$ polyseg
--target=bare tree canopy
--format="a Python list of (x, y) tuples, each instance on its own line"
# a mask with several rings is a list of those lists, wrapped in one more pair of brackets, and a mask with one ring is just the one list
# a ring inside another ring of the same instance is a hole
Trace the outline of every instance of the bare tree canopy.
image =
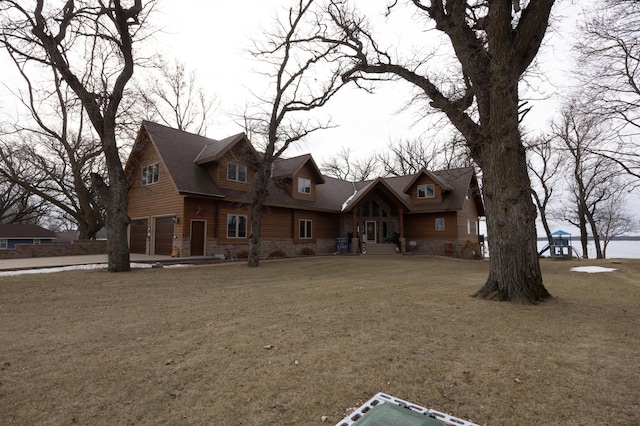
[[(92, 172), (92, 184), (106, 213), (108, 265), (109, 272), (130, 271), (127, 231), (129, 220), (127, 213), (127, 197), (129, 184), (124, 173), (117, 144), (117, 119), (125, 89), (134, 72), (134, 41), (140, 38), (147, 12), (143, 7), (143, 0), (111, 0), (104, 2), (80, 1), (69, 1), (55, 5), (40, 0), (26, 5), (21, 1), (7, 0), (2, 2), (0, 13), (2, 24), (0, 42), (18, 61), (35, 68), (41, 65), (55, 69), (61, 79), (75, 95), (85, 111), (86, 115), (99, 139), (107, 168), (107, 177)], [(148, 7), (154, 2), (147, 2)]]
[(273, 163), (293, 144), (303, 139), (313, 132), (330, 127), (330, 123), (318, 121), (310, 116), (310, 112), (322, 108), (345, 84), (340, 78), (343, 70), (336, 61), (339, 46), (328, 44), (318, 45), (316, 41), (319, 15), (313, 10), (314, 0), (300, 0), (284, 14), (274, 26), (272, 31), (265, 34), (265, 41), (254, 44), (251, 54), (270, 69), (264, 73), (270, 87), (266, 95), (257, 95), (257, 105), (244, 115), (246, 132), (264, 151), (255, 171), (254, 180), (254, 191), (251, 208), (251, 230), (248, 266), (259, 266), (259, 256), (262, 209), (268, 193), (268, 186)]
[[(103, 214), (91, 189), (90, 172), (101, 170), (101, 146), (94, 133), (86, 125), (82, 106), (69, 88), (64, 84), (55, 68), (43, 69), (51, 74), (51, 80), (42, 81), (41, 76), (30, 72), (28, 65), (10, 49), (9, 54), (22, 80), (22, 89), (13, 90), (14, 96), (28, 113), (28, 117), (18, 117), (12, 125), (12, 132), (0, 141), (0, 173), (5, 178), (41, 198), (49, 204), (52, 212), (59, 212), (62, 216), (61, 221), (75, 223), (80, 239), (93, 239), (104, 224)], [(21, 162), (21, 167), (15, 167), (16, 158)]]
[[(412, 0), (413, 18), (425, 23), (425, 29), (434, 29), (447, 38), (450, 54), (457, 59), (457, 67), (440, 74), (430, 68), (435, 57), (424, 52), (401, 57), (381, 46), (365, 18), (359, 15), (347, 1), (330, 1), (327, 13), (333, 23), (322, 35), (327, 43), (340, 45), (350, 66), (343, 79), (363, 83), (379, 80), (401, 79), (413, 85), (418, 93), (416, 99), (426, 99), (425, 115), (434, 109), (445, 115), (465, 139), (471, 157), (483, 172), (483, 185), (487, 216), (488, 240), (491, 253), (491, 266), (487, 283), (474, 295), (493, 300), (507, 300), (526, 304), (535, 303), (550, 297), (543, 284), (536, 250), (535, 209), (531, 199), (531, 186), (527, 171), (526, 156), (519, 129), (519, 81), (536, 56), (546, 32), (554, 0), (539, 0), (535, 2)], [(387, 11), (391, 18), (399, 5), (396, 1)]]
[(549, 243), (552, 243), (552, 232), (549, 223), (549, 211), (554, 194), (557, 196), (560, 191), (556, 191), (557, 187), (556, 185), (560, 177), (562, 158), (553, 143), (553, 137), (546, 135), (541, 135), (526, 141), (528, 157), (528, 166), (530, 173), (533, 177), (532, 196), (538, 210), (545, 234)]
[(588, 256), (587, 246), (589, 233), (593, 238), (597, 258), (604, 258), (604, 253), (602, 247), (600, 229), (604, 224), (599, 221), (607, 215), (605, 211), (611, 206), (611, 199), (623, 200), (619, 195), (624, 192), (623, 170), (617, 162), (598, 154), (599, 147), (609, 146), (619, 140), (608, 119), (596, 113), (587, 112), (574, 101), (563, 108), (559, 118), (551, 125), (557, 151), (567, 171), (567, 184), (569, 189), (571, 206), (566, 206), (556, 216), (571, 223), (579, 229), (584, 258)]
[(581, 37), (576, 45), (578, 53), (576, 70), (584, 103), (590, 112), (600, 115), (608, 120), (616, 120), (620, 143), (613, 148), (601, 145), (595, 153), (615, 162), (638, 181), (640, 177), (640, 145), (637, 141), (640, 129), (640, 2), (632, 0), (599, 0), (594, 10), (585, 13), (586, 18), (581, 28)]
[(172, 65), (161, 59), (152, 69), (152, 73), (148, 79), (138, 83), (134, 97), (140, 101), (138, 108), (145, 119), (162, 123), (180, 130), (201, 135), (206, 135), (207, 129), (211, 124), (216, 102), (206, 95), (198, 80), (194, 71), (189, 71), (183, 62), (175, 61)]
[(378, 174), (378, 162), (376, 156), (372, 155), (361, 159), (353, 159), (351, 148), (343, 147), (340, 152), (324, 161), (320, 167), (323, 173), (329, 176), (339, 179), (354, 182), (359, 182), (368, 180), (374, 177)]

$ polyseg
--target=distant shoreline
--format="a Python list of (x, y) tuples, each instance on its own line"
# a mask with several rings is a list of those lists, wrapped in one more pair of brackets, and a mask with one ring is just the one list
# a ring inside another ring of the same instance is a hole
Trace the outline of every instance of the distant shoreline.
[[(618, 236), (611, 240), (614, 241), (640, 241), (640, 236)], [(580, 241), (580, 236), (578, 235), (571, 235), (572, 240)], [(538, 237), (537, 240), (540, 241), (547, 241), (547, 237)], [(593, 237), (592, 236), (588, 236), (588, 241), (593, 241)]]

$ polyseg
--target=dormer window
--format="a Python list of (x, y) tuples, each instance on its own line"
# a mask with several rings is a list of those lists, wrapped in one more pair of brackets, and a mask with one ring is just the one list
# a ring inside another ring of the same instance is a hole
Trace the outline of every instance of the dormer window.
[(310, 194), (311, 192), (311, 180), (306, 178), (298, 178), (298, 192)]
[(430, 198), (434, 198), (435, 196), (435, 188), (434, 184), (422, 184), (417, 186), (418, 193), (418, 197), (419, 199)]
[(231, 181), (242, 182), (247, 182), (247, 167), (244, 165), (230, 162), (227, 166), (227, 179)]
[(146, 166), (142, 169), (142, 173), (141, 182), (142, 186), (150, 185), (159, 181), (159, 163), (155, 163), (150, 165)]

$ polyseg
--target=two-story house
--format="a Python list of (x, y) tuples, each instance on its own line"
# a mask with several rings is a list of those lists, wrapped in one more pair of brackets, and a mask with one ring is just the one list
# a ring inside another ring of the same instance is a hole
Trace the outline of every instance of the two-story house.
[[(413, 175), (360, 182), (351, 182), (324, 176), (311, 156), (307, 154), (293, 158), (279, 159), (274, 163), (263, 214), (261, 255), (265, 257), (276, 250), (292, 256), (303, 252), (321, 254), (335, 253), (337, 239), (348, 238), (350, 252), (360, 252), (363, 245), (396, 244), (400, 252), (413, 249), (424, 254), (448, 254), (451, 249), (458, 253), (460, 247), (478, 241), (478, 217), (484, 215), (483, 204), (474, 170), (468, 167), (434, 172), (425, 170)], [(243, 133), (219, 141), (150, 122), (143, 122), (125, 168), (131, 183), (129, 195), (130, 237), (130, 252), (168, 255), (176, 251), (182, 256), (197, 256), (229, 253), (233, 256), (248, 249), (253, 174), (260, 155)]]

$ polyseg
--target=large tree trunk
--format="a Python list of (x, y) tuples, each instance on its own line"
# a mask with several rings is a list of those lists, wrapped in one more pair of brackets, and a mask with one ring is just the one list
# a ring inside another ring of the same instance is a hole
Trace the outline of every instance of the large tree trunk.
[(111, 172), (111, 183), (108, 187), (99, 174), (91, 174), (92, 182), (99, 195), (99, 200), (106, 213), (107, 244), (108, 266), (109, 272), (123, 272), (130, 271), (130, 257), (128, 243), (128, 227), (130, 219), (127, 213), (128, 205), (128, 183), (122, 171), (122, 178), (114, 177)]
[(531, 197), (531, 184), (528, 174), (525, 150), (521, 140), (518, 116), (518, 91), (519, 75), (514, 65), (512, 42), (511, 15), (510, 5), (494, 5), (488, 17), (492, 23), (489, 33), (491, 60), (488, 86), (479, 97), (481, 119), (484, 123), (486, 137), (480, 160), (483, 172), (483, 191), (485, 203), (490, 261), (489, 276), (484, 286), (473, 295), (482, 299), (511, 301), (524, 304), (531, 304), (551, 297), (543, 284), (537, 251), (535, 219), (536, 209)]
[(477, 297), (490, 300), (511, 301), (524, 304), (536, 303), (550, 296), (543, 284), (537, 252), (537, 238), (535, 226), (536, 210), (530, 196), (530, 185), (524, 160), (524, 150), (519, 141), (519, 134), (516, 130), (509, 136), (505, 135), (501, 141), (495, 141), (485, 146), (483, 186), (487, 222), (488, 242), (490, 254), (490, 273), (485, 285), (473, 295)]
[(255, 178), (254, 190), (251, 208), (251, 220), (248, 261), (247, 266), (252, 267), (258, 267), (259, 263), (261, 236), (262, 212), (263, 207), (268, 194), (267, 186), (271, 175), (271, 166), (273, 162), (266, 155), (272, 156), (271, 150), (265, 154), (255, 173), (254, 180)]

